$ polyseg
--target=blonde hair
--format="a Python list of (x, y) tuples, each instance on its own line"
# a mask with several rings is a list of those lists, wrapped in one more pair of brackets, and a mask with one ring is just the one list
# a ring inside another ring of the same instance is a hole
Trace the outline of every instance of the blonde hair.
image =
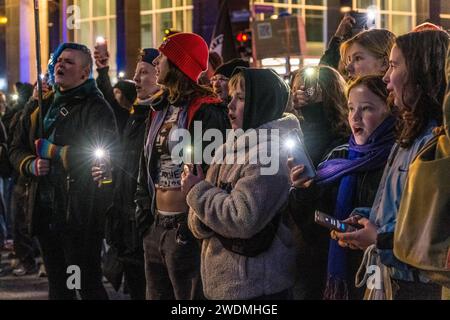
[(243, 71), (238, 73), (232, 76), (228, 83), (229, 95), (232, 95), (238, 88), (242, 90), (240, 91), (245, 91), (245, 79)]
[(381, 59), (385, 59), (388, 63), (391, 50), (395, 42), (396, 37), (393, 33), (385, 29), (372, 29), (361, 32), (350, 39), (341, 44), (340, 48), (341, 62), (344, 67), (347, 66), (347, 54), (351, 46), (357, 44), (366, 49), (375, 57)]

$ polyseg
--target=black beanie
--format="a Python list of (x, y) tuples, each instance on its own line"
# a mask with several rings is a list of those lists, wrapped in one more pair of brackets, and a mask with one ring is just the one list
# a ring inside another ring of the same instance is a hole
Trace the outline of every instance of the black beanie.
[(133, 81), (129, 80), (119, 80), (115, 86), (114, 84), (114, 88), (121, 90), (121, 91), (124, 96), (130, 103), (134, 103), (136, 99), (137, 95), (135, 84)]
[(232, 60), (231, 60), (223, 64), (218, 68), (216, 70), (214, 74), (215, 75), (219, 74), (224, 76), (227, 78), (231, 78), (231, 77), (233, 73), (234, 69), (238, 67), (249, 68), (249, 63), (246, 61), (242, 59), (237, 58)]
[(151, 48), (143, 48), (142, 51), (141, 57), (142, 61), (151, 64), (153, 64), (154, 59), (155, 59), (159, 56), (159, 52), (157, 49)]

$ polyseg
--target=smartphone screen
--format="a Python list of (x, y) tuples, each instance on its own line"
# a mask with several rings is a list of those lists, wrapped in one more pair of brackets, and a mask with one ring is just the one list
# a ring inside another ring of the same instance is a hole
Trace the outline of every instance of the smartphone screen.
[(289, 133), (288, 138), (286, 142), (286, 146), (289, 157), (293, 158), (294, 164), (299, 165), (301, 164), (305, 166), (305, 169), (302, 177), (314, 178), (316, 175), (316, 171), (313, 163), (305, 148), (304, 144), (300, 137), (302, 133), (295, 129)]
[(316, 210), (315, 215), (315, 221), (316, 223), (329, 229), (344, 233), (347, 232), (353, 232), (358, 230), (359, 228), (343, 222), (335, 218), (320, 211)]

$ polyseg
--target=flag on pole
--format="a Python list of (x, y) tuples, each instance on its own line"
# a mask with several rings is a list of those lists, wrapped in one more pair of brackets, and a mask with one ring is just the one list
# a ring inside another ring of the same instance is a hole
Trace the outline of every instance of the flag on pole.
[(217, 21), (214, 30), (212, 38), (210, 45), (210, 50), (215, 52), (222, 56), (224, 62), (240, 57), (237, 51), (233, 35), (228, 5), (226, 0), (222, 0)]

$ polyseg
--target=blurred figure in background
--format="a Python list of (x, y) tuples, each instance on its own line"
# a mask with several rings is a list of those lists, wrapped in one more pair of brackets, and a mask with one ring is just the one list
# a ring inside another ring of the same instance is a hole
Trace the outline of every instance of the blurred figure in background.
[(213, 51), (209, 51), (208, 62), (208, 69), (204, 72), (201, 75), (199, 79), (199, 84), (207, 86), (210, 86), (211, 84), (210, 80), (213, 76), (218, 67), (222, 65), (223, 64), (223, 60), (221, 56), (217, 53)]
[(220, 97), (222, 101), (226, 104), (228, 104), (230, 99), (228, 89), (228, 83), (235, 68), (239, 67), (248, 68), (250, 64), (246, 61), (241, 59), (233, 59), (223, 64), (217, 68), (210, 80), (211, 85), (213, 90), (216, 95)]

